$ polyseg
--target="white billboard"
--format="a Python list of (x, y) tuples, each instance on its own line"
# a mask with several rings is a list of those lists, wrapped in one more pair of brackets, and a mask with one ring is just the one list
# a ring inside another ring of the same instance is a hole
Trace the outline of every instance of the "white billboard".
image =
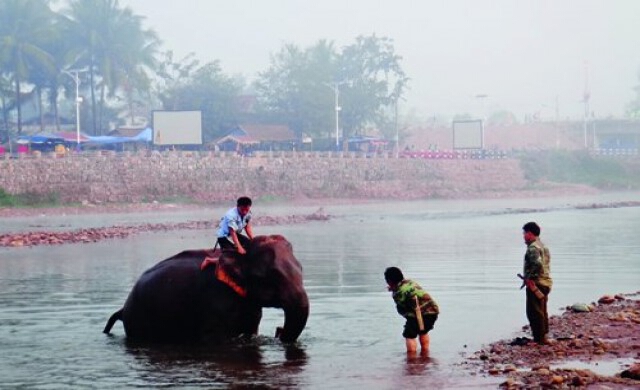
[(484, 135), (483, 120), (458, 120), (453, 122), (453, 149), (483, 149), (484, 145)]
[(201, 111), (153, 111), (152, 115), (153, 133), (153, 143), (156, 145), (202, 145), (202, 116)]

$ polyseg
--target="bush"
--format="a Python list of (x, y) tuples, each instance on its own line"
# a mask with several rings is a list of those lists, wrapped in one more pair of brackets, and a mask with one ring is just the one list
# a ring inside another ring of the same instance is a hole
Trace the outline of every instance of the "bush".
[(519, 159), (526, 178), (534, 182), (544, 180), (554, 182), (584, 184), (604, 189), (631, 189), (640, 188), (640, 176), (626, 165), (624, 160), (592, 156), (586, 152), (552, 151), (543, 151), (523, 154)]
[(14, 195), (8, 193), (2, 188), (0, 188), (0, 207), (41, 207), (56, 206), (60, 205), (59, 195), (53, 192), (44, 194), (39, 194), (30, 192)]
[(16, 206), (16, 200), (14, 196), (10, 194), (9, 194), (2, 188), (0, 188), (0, 207), (12, 207)]

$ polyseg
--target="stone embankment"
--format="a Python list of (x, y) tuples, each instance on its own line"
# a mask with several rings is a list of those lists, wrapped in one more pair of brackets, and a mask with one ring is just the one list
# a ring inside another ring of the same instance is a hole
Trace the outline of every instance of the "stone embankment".
[(240, 193), (257, 198), (265, 197), (290, 199), (302, 197), (315, 198), (402, 199), (485, 197), (505, 197), (529, 189), (531, 185), (516, 159), (462, 160), (395, 159), (387, 155), (369, 157), (356, 153), (277, 153), (248, 157), (210, 152), (145, 152), (135, 153), (70, 155), (62, 158), (46, 155), (36, 158), (6, 159), (0, 161), (0, 187), (10, 194), (55, 195), (61, 202), (80, 202), (102, 203), (164, 201), (174, 199), (182, 199), (208, 203), (233, 201)]

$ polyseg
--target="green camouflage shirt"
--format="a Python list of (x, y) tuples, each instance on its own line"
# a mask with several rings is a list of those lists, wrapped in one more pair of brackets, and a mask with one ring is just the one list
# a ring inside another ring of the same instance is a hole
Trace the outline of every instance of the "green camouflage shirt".
[(538, 238), (537, 240), (528, 245), (524, 258), (524, 262), (523, 273), (524, 277), (532, 280), (538, 284), (544, 286), (551, 288), (552, 284), (552, 279), (550, 275), (550, 254), (548, 249)]
[(439, 308), (437, 304), (429, 294), (421, 288), (419, 284), (409, 279), (405, 279), (399, 283), (392, 295), (396, 304), (396, 308), (399, 314), (406, 318), (411, 317), (415, 317), (415, 303), (414, 296), (417, 296), (420, 306), (422, 314), (439, 314)]

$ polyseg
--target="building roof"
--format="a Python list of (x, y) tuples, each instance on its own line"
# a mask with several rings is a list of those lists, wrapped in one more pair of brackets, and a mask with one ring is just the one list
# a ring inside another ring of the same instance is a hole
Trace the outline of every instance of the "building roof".
[(275, 125), (253, 124), (244, 124), (238, 126), (238, 129), (243, 130), (246, 135), (259, 142), (274, 142), (295, 141), (296, 137), (293, 131), (289, 129), (289, 127), (285, 125)]
[(242, 135), (239, 135), (229, 134), (215, 141), (214, 143), (219, 145), (224, 143), (227, 142), (232, 142), (243, 145), (256, 144), (260, 142), (256, 140), (255, 140), (250, 137)]
[(228, 134), (214, 141), (215, 144), (221, 144), (225, 142), (231, 141), (242, 144), (255, 144), (263, 142), (291, 142), (297, 139), (293, 131), (286, 125), (275, 125), (253, 124), (243, 124), (245, 125), (240, 125), (231, 130)]
[(612, 134), (633, 134), (640, 135), (640, 121), (634, 120), (620, 120), (606, 119), (604, 120), (599, 120), (593, 121), (592, 125), (599, 135)]
[(134, 137), (146, 130), (146, 127), (120, 127), (111, 131), (106, 135), (115, 136)]

